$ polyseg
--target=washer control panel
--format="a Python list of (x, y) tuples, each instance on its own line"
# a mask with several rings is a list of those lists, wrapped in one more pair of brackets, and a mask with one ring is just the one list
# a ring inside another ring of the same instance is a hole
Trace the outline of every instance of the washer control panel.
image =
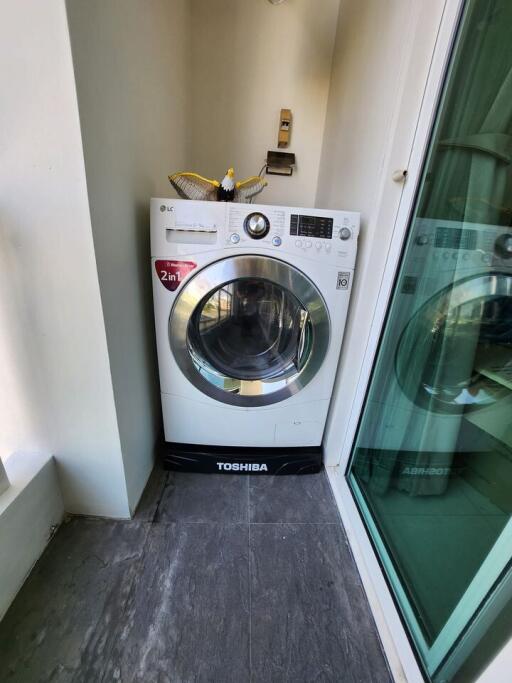
[(360, 213), (317, 209), (312, 208), (306, 209), (273, 205), (231, 203), (156, 198), (151, 200), (152, 249), (159, 254), (184, 255), (223, 249), (239, 249), (256, 253), (261, 249), (281, 254), (281, 258), (289, 258), (292, 263), (295, 255), (351, 268), (355, 265), (360, 219)]
[(233, 246), (244, 248), (266, 247), (288, 253), (295, 252), (316, 260), (320, 258), (335, 262), (354, 262), (359, 228), (359, 214), (354, 212), (333, 211), (313, 209), (302, 209), (265, 205), (228, 204), (228, 216), (226, 242)]
[(454, 221), (445, 221), (432, 219), (418, 218), (414, 224), (414, 235), (411, 248), (419, 270), (421, 263), (432, 262), (436, 269), (450, 271), (454, 269), (496, 266), (512, 266), (512, 234), (507, 226), (494, 226), (486, 224), (465, 223)]

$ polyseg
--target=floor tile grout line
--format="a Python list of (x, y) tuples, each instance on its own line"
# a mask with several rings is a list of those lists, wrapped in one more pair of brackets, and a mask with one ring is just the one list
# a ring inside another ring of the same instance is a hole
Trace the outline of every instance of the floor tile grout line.
[[(302, 522), (290, 520), (285, 520), (277, 522), (249, 522), (241, 520), (237, 521), (213, 521), (209, 520), (197, 521), (169, 520), (153, 522), (146, 520), (125, 523), (135, 525), (133, 526), (142, 525), (167, 526), (186, 525), (199, 525), (222, 526), (234, 526), (253, 525), (257, 526), (266, 525), (270, 526), (275, 525), (319, 526), (321, 525), (336, 526), (342, 526), (341, 522), (328, 522), (324, 521), (310, 522)], [(122, 520), (121, 524), (125, 524)]]
[(147, 520), (134, 521), (126, 522), (121, 520), (120, 524), (129, 526), (133, 525), (134, 527), (146, 525), (153, 526), (169, 526), (192, 525), (226, 526), (243, 526), (249, 523), (245, 520), (241, 519), (236, 521), (224, 520), (220, 520), (216, 521), (208, 520), (192, 521), (179, 519), (159, 520), (155, 522)]
[(247, 476), (247, 521), (250, 525), (251, 521), (250, 500), (250, 476)]
[(318, 526), (322, 525), (341, 526), (341, 522), (338, 521), (334, 522), (328, 522), (323, 520), (315, 522), (302, 522), (290, 520), (285, 520), (277, 522), (251, 522), (250, 525), (288, 525), (302, 525), (307, 526), (311, 525)]
[(252, 681), (252, 578), (251, 555), (251, 531), (250, 486), (250, 475), (247, 478), (247, 513), (248, 535), (248, 583), (249, 581), (248, 590), (248, 615), (249, 659), (249, 683)]
[(249, 522), (248, 527), (248, 562), (249, 584), (248, 609), (249, 607), (249, 683), (251, 683), (252, 679), (252, 573), (251, 550), (251, 525)]

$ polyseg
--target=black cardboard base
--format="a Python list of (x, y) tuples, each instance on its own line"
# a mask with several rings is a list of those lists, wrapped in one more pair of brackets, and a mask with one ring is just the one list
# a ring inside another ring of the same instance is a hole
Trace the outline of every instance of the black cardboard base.
[(322, 466), (322, 447), (266, 448), (232, 447), (213, 446), (173, 443), (165, 442), (162, 447), (162, 457), (165, 469), (186, 472), (265, 475), (312, 474), (319, 472)]

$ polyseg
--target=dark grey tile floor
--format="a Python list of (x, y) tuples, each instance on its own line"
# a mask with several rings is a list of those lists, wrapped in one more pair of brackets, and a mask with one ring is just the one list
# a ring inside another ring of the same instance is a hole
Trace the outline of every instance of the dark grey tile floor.
[(164, 473), (158, 468), (153, 472), (133, 522), (117, 522), (76, 517), (63, 524), (35, 567), (0, 626), (0, 682), (5, 683), (77, 683), (294, 682), (388, 683), (391, 679), (370, 612), (325, 474), (296, 477), (268, 477)]

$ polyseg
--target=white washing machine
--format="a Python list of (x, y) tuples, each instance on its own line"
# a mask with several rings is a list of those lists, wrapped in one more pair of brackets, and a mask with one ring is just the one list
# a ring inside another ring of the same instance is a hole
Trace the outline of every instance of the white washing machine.
[(166, 449), (165, 461), (169, 467), (203, 471), (280, 473), (317, 471), (321, 464), (321, 444), (345, 327), (356, 259), (359, 213), (248, 204), (206, 202), (156, 198), (151, 200), (151, 250), (156, 332)]

